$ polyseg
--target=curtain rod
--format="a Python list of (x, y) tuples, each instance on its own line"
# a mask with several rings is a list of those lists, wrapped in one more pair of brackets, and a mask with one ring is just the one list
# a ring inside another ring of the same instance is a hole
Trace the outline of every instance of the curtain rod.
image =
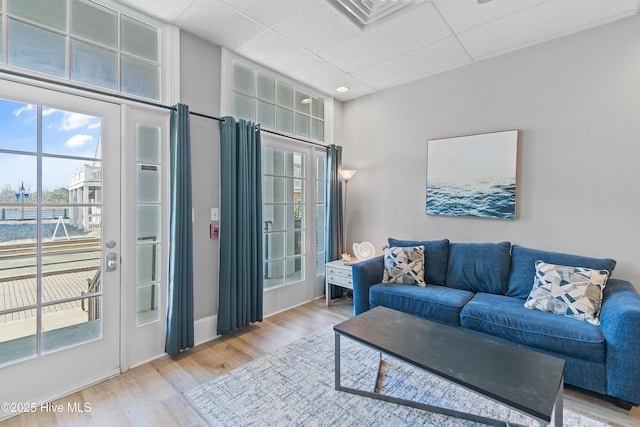
[[(175, 110), (175, 107), (162, 104), (142, 99), (131, 97), (117, 93), (113, 93), (93, 88), (86, 87), (67, 82), (59, 81), (38, 76), (31, 75), (11, 70), (0, 68), (0, 72), (6, 74), (22, 78), (33, 80), (44, 83), (66, 87), (72, 89), (87, 92), (104, 96), (111, 97), (164, 109)], [(307, 140), (287, 135), (279, 132), (266, 129), (261, 129), (262, 131), (308, 144), (318, 146), (324, 148), (328, 147), (322, 144)], [(223, 122), (225, 118), (221, 118), (192, 111), (188, 113), (195, 116)]]

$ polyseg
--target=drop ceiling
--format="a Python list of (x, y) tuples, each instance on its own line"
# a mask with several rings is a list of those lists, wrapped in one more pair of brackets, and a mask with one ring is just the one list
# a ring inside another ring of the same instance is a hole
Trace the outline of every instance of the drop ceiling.
[[(333, 0), (122, 0), (120, 2), (177, 26), (188, 32), (336, 98), (345, 101), (421, 78), (632, 16), (639, 14), (640, 0), (495, 0), (482, 4), (475, 0), (415, 0), (411, 7), (401, 8), (394, 14), (364, 25), (355, 23), (341, 10), (333, 6)], [(372, 9), (384, 7), (384, 3), (406, 3), (412, 0), (346, 0), (346, 2), (364, 3)], [(344, 93), (335, 92), (340, 85), (351, 89)]]

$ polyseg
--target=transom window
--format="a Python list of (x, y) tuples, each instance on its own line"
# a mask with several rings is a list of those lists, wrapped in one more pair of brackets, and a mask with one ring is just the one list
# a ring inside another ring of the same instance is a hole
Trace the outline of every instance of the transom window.
[(233, 115), (242, 118), (260, 123), (263, 128), (314, 140), (325, 141), (325, 109), (324, 98), (279, 79), (240, 63), (233, 61), (232, 107)]
[(162, 64), (161, 59), (161, 27), (121, 12), (98, 2), (86, 0), (4, 0), (0, 0), (0, 55), (3, 66), (20, 68), (152, 100), (161, 100)]

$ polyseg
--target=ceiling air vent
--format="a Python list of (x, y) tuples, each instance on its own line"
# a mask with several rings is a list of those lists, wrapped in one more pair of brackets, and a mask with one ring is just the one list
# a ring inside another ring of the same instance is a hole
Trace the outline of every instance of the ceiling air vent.
[(426, 0), (327, 0), (332, 6), (349, 19), (357, 26), (363, 30), (370, 26), (391, 18), (412, 8), (424, 2)]

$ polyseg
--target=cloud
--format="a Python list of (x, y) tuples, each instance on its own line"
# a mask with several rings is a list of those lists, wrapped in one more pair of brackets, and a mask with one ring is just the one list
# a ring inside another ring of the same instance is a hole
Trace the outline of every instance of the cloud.
[(60, 130), (64, 131), (68, 131), (76, 129), (88, 125), (90, 121), (96, 117), (77, 113), (65, 112), (63, 119), (60, 125)]
[(81, 147), (86, 143), (93, 140), (93, 137), (89, 135), (76, 134), (67, 140), (64, 145), (69, 148), (77, 148)]
[(55, 113), (60, 111), (52, 108), (45, 108), (47, 107), (43, 108), (42, 113), (43, 116), (48, 116)]
[(28, 112), (34, 110), (36, 106), (32, 104), (28, 104), (18, 109), (13, 112), (14, 116), (18, 117), (22, 114), (26, 112)]
[(99, 129), (101, 126), (101, 119), (100, 121), (99, 119), (94, 122), (89, 124), (88, 127), (90, 129)]

